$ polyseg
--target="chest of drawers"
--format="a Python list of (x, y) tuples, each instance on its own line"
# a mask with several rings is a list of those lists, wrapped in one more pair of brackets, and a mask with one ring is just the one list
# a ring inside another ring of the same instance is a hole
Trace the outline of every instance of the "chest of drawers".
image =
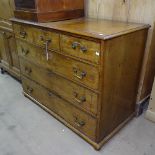
[(24, 94), (43, 108), (91, 144), (97, 149), (98, 149), (123, 127), (135, 114), (136, 99), (145, 46), (149, 25), (115, 22), (103, 20), (87, 19), (81, 19), (50, 23), (35, 23), (16, 19), (12, 19), (17, 43), (18, 54), (20, 58), (20, 66), (23, 86)]

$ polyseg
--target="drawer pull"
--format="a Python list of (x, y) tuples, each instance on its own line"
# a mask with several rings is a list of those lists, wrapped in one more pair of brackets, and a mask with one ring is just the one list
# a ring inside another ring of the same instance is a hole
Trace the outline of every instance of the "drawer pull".
[(21, 37), (22, 38), (24, 39), (26, 37), (27, 33), (24, 31), (22, 31), (19, 33)]
[(81, 127), (85, 126), (86, 122), (85, 124), (85, 121), (81, 120), (79, 120), (77, 116), (74, 116), (74, 121), (76, 126)]
[(48, 91), (48, 96), (51, 97), (53, 96), (53, 93), (49, 92)]
[(33, 89), (29, 87), (27, 87), (27, 91), (30, 95), (33, 91)]
[(78, 79), (82, 79), (87, 76), (85, 75), (88, 74), (84, 71), (81, 71), (80, 69), (74, 67), (73, 70), (75, 78), (76, 76)]
[(25, 70), (26, 74), (30, 74), (32, 72), (31, 68), (29, 68), (25, 67)]
[(78, 42), (73, 42), (72, 44), (72, 48), (75, 49), (77, 49), (79, 46), (80, 50), (84, 53), (87, 52), (87, 48), (80, 43)]
[(48, 70), (47, 72), (47, 76), (52, 77), (55, 75), (52, 70)]
[(84, 103), (85, 101), (86, 103), (86, 97), (85, 96), (77, 97), (79, 96), (78, 93), (74, 92), (74, 97), (76, 98), (74, 98), (76, 102), (78, 102), (80, 104)]
[(24, 50), (24, 48), (22, 48), (22, 52), (25, 57), (29, 52), (29, 50)]
[(45, 46), (48, 42), (48, 44), (52, 42), (52, 40), (50, 39), (46, 39), (42, 36), (40, 36), (40, 39), (43, 43)]

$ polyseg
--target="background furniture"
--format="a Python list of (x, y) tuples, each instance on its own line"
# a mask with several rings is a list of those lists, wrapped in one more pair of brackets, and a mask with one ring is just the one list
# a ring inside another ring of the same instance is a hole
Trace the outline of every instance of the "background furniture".
[(15, 3), (16, 9), (14, 13), (15, 13), (15, 17), (22, 19), (34, 21), (44, 22), (51, 21), (56, 21), (70, 19), (82, 17), (84, 16), (84, 0), (44, 0), (15, 0)]
[(1, 62), (0, 61), (1, 72), (4, 73), (4, 69), (5, 70), (15, 77), (19, 79), (21, 79), (20, 78), (19, 62), (18, 55), (16, 47), (16, 41), (14, 35), (13, 29), (12, 28), (12, 24), (9, 20), (12, 16), (13, 18), (13, 13), (14, 5), (13, 0), (1, 0), (0, 3), (0, 39), (0, 52), (1, 58), (0, 56)]
[(140, 75), (149, 25), (124, 23), (118, 22), (90, 19), (80, 19), (49, 23), (36, 23), (12, 18), (14, 30), (16, 36), (21, 69), (23, 89), (25, 95), (43, 108), (78, 134), (90, 143), (97, 149), (100, 149), (103, 144), (107, 141), (135, 115), (136, 100), (139, 83)]

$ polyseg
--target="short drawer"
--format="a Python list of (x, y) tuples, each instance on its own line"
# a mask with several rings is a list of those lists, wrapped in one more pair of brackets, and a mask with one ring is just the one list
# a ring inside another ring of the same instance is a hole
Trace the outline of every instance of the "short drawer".
[(38, 45), (44, 48), (47, 48), (53, 50), (60, 50), (60, 46), (59, 45), (60, 39), (59, 39), (60, 37), (58, 33), (52, 32), (37, 28), (31, 26), (15, 24), (12, 26), (14, 26), (14, 30), (16, 37), (27, 41), (34, 44)]
[(96, 126), (97, 122), (96, 119), (89, 115), (79, 110), (62, 99), (58, 96), (49, 91), (43, 87), (34, 82), (31, 81), (24, 77), (22, 77), (22, 80), (24, 92), (25, 92), (28, 94), (43, 105), (58, 115), (67, 122), (74, 127), (87, 136), (91, 139), (94, 140), (96, 139), (95, 133), (96, 131)]
[(65, 35), (61, 35), (61, 40), (60, 38), (61, 45), (61, 49), (63, 53), (71, 55), (85, 60), (88, 61), (95, 63), (97, 63), (98, 65), (100, 58), (100, 43), (98, 42), (91, 41), (79, 38), (69, 36)]
[(99, 71), (98, 67), (89, 65), (90, 64), (83, 63), (64, 56), (55, 52), (48, 51), (48, 60), (44, 50), (40, 48), (36, 48), (36, 47), (21, 41), (18, 41), (17, 46), (19, 55), (24, 58), (30, 61), (43, 66), (56, 73), (60, 75), (64, 76), (69, 79), (85, 85), (93, 89), (98, 89), (99, 81)]
[(39, 83), (50, 90), (54, 92), (68, 101), (72, 103), (77, 106), (87, 110), (89, 112), (94, 113), (92, 114), (97, 114), (97, 110), (98, 96), (97, 94), (89, 90), (74, 83), (59, 76), (48, 70), (41, 67), (39, 67), (33, 63), (31, 63), (21, 58), (20, 61), (21, 73), (25, 76), (26, 76), (35, 81)]

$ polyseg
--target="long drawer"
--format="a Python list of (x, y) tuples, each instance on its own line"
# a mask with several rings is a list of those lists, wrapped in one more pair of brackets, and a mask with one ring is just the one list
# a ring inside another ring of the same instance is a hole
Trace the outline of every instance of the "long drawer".
[(98, 99), (98, 95), (87, 89), (65, 79), (44, 68), (40, 67), (39, 67), (33, 63), (31, 63), (21, 58), (20, 57), (20, 61), (21, 73), (25, 76), (26, 76), (35, 81), (39, 83), (50, 90), (51, 90), (60, 96), (79, 107), (86, 109), (89, 113), (90, 112), (94, 114), (97, 114), (97, 107)]
[(32, 81), (22, 76), (23, 87), (24, 91), (36, 100), (49, 109), (61, 117), (70, 124), (81, 132), (87, 136), (91, 139), (95, 141), (96, 140), (96, 136), (95, 136), (97, 120), (89, 115), (79, 110), (62, 99), (58, 96), (49, 91), (43, 87)]
[(45, 48), (46, 45), (49, 49), (54, 50), (60, 50), (60, 35), (58, 33), (54, 32), (48, 31), (41, 29), (30, 26), (24, 25), (15, 24), (13, 25), (16, 38), (19, 38), (25, 40), (29, 42), (40, 46)]
[(17, 46), (19, 55), (29, 60), (45, 67), (55, 72), (64, 76), (69, 79), (76, 81), (89, 87), (93, 89), (98, 89), (99, 81), (99, 71), (98, 67), (93, 66), (85, 63), (80, 62), (64, 56), (60, 54), (54, 52), (48, 51), (48, 60), (44, 50), (40, 48), (38, 48), (30, 44), (28, 44), (25, 42), (18, 40), (18, 42)]

